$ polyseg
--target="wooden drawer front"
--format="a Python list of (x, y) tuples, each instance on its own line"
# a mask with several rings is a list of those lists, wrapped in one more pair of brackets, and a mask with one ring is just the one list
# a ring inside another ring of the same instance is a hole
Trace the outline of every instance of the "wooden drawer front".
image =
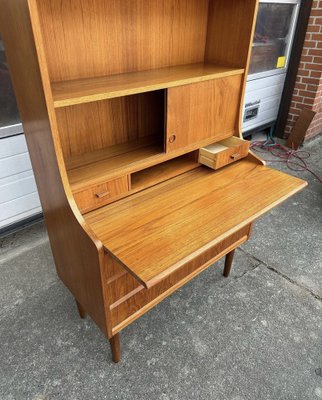
[(88, 189), (75, 193), (74, 192), (74, 197), (77, 204), (81, 212), (87, 212), (107, 204), (113, 201), (129, 191), (128, 177), (125, 176), (108, 182), (94, 186)]
[[(119, 276), (117, 284), (119, 288), (117, 292), (110, 287), (107, 288), (111, 301), (110, 308), (114, 333), (120, 330), (137, 318), (164, 298), (166, 297), (188, 281), (214, 263), (230, 251), (239, 246), (247, 240), (250, 234), (251, 225), (248, 225), (212, 247), (184, 265), (180, 268), (149, 289), (146, 289), (135, 280), (124, 268), (119, 265), (119, 270), (124, 272)], [(109, 254), (105, 254), (106, 266), (106, 272), (113, 264), (117, 263)]]
[(239, 138), (235, 137), (229, 138), (203, 148), (199, 152), (199, 162), (211, 168), (216, 169), (220, 168), (226, 165), (230, 164), (247, 156), (249, 149), (249, 141), (243, 140)]
[(236, 130), (238, 125), (239, 107), (239, 95), (242, 85), (242, 75), (237, 75), (179, 87), (168, 89), (167, 100), (167, 126), (166, 130), (167, 134), (166, 147), (167, 152), (186, 148), (194, 144), (199, 143), (203, 145), (213, 138), (213, 141), (224, 139), (233, 135)]

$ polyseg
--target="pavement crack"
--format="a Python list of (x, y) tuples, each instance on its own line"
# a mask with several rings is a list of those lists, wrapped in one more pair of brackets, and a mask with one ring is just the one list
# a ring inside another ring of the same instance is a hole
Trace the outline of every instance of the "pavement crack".
[[(230, 274), (228, 279), (227, 277), (220, 286), (220, 288), (223, 288), (242, 278), (248, 274), (252, 272), (258, 268), (262, 263), (260, 260), (256, 260), (256, 264), (255, 264), (251, 267), (245, 270), (245, 271), (238, 275)], [(255, 260), (255, 258), (245, 252), (243, 252), (247, 254), (246, 255)], [(238, 251), (242, 251), (239, 247), (237, 250)]]
[(260, 263), (253, 269), (253, 270), (257, 268), (260, 264), (264, 266), (271, 271), (275, 273), (286, 280), (290, 283), (296, 286), (310, 294), (311, 296), (320, 301), (322, 301), (322, 296), (319, 295), (307, 287), (301, 284), (295, 280), (291, 278), (285, 274), (279, 271), (265, 262), (259, 259), (250, 253), (245, 250), (241, 248), (240, 249), (240, 250), (250, 257)]
[(235, 280), (241, 279), (242, 278), (249, 273), (252, 272), (260, 266), (260, 264), (258, 264), (249, 269), (245, 271), (240, 275), (236, 276), (232, 276), (231, 278)]

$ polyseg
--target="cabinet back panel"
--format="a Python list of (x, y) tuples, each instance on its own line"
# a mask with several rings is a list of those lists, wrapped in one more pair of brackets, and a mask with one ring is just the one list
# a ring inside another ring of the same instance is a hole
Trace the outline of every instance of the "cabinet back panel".
[(123, 97), (118, 98), (62, 108), (56, 110), (57, 120), (60, 137), (64, 155), (67, 161), (71, 157), (116, 145), (135, 141), (144, 137), (148, 137), (155, 136), (157, 142), (163, 143), (164, 139), (164, 91), (156, 91), (142, 94)]
[(67, 1), (57, 0), (38, 0), (38, 5), (50, 77), (52, 81), (59, 81), (137, 71), (191, 63), (203, 62), (205, 51), (209, 0), (71, 0)]

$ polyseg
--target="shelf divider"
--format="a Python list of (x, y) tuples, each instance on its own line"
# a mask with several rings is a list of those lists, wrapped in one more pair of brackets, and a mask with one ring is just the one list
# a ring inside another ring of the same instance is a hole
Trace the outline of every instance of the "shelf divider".
[(201, 165), (196, 161), (194, 160), (191, 153), (189, 153), (184, 155), (148, 168), (139, 171), (131, 174), (131, 191), (137, 191), (142, 190), (167, 180), (199, 167)]
[(81, 79), (52, 83), (52, 90), (55, 108), (58, 108), (108, 99), (129, 95), (158, 90), (194, 83), (236, 75), (244, 74), (244, 69), (220, 66), (213, 64), (198, 63), (164, 68), (145, 71), (135, 72), (99, 77)]

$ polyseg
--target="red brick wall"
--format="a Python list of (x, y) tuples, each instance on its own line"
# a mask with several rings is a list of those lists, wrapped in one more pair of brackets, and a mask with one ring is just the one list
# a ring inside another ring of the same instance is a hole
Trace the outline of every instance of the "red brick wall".
[(305, 140), (322, 133), (322, 0), (315, 0), (313, 3), (300, 63), (297, 76), (295, 88), (293, 94), (291, 106), (289, 112), (287, 124), (285, 130), (285, 138), (289, 135), (302, 109), (307, 108), (316, 111), (317, 113), (306, 135)]

